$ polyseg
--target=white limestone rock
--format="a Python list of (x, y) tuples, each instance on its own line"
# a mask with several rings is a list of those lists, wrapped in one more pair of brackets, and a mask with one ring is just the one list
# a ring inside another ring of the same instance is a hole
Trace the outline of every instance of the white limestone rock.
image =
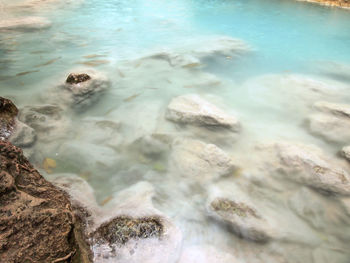
[(226, 113), (214, 105), (208, 102), (197, 95), (193, 94), (184, 95), (173, 98), (167, 107), (166, 118), (171, 121), (179, 123), (196, 125), (200, 126), (215, 127), (221, 127), (230, 129), (233, 131), (238, 132), (240, 129), (240, 124), (237, 119), (233, 116)]
[(252, 51), (251, 47), (250, 47), (245, 43), (242, 40), (233, 38), (226, 36), (210, 36), (206, 37), (192, 38), (190, 40), (186, 41), (180, 46), (173, 49), (163, 50), (146, 56), (141, 59), (160, 59), (164, 60), (168, 62), (170, 66), (174, 67), (195, 68), (202, 66), (201, 60), (210, 57), (214, 57), (223, 56), (229, 58), (235, 57)]
[(340, 117), (327, 114), (312, 114), (307, 120), (308, 128), (311, 134), (313, 134), (322, 138), (326, 141), (340, 143), (348, 143), (350, 140), (350, 132), (349, 134), (350, 126), (350, 121)]
[(57, 174), (51, 174), (46, 176), (47, 179), (56, 186), (67, 192), (73, 205), (78, 206), (86, 207), (90, 212), (100, 213), (98, 210), (99, 208), (95, 198), (95, 194), (92, 188), (84, 179), (80, 177), (75, 174), (63, 173)]
[(223, 176), (227, 176), (233, 173), (233, 171), (237, 168), (232, 159), (229, 155), (215, 145), (213, 144), (207, 144), (197, 140), (183, 139), (177, 139), (172, 145), (172, 152), (170, 158), (170, 166), (173, 171), (188, 179), (202, 183), (206, 183), (218, 179)]
[(290, 180), (300, 183), (312, 188), (341, 195), (350, 195), (350, 176), (348, 173), (337, 161), (326, 156), (323, 151), (315, 146), (305, 145), (296, 143), (280, 142), (261, 146), (257, 149), (261, 150), (264, 158), (265, 167), (272, 173), (282, 175)]
[(350, 146), (346, 146), (344, 147), (343, 147), (341, 151), (341, 155), (349, 161), (350, 161)]
[(70, 73), (64, 84), (58, 86), (52, 89), (46, 94), (44, 94), (44, 101), (50, 101), (61, 104), (63, 107), (67, 107), (78, 111), (82, 111), (88, 107), (93, 106), (110, 87), (111, 84), (107, 77), (102, 73), (92, 69), (79, 68), (71, 70), (74, 73)]
[(348, 143), (350, 140), (350, 105), (342, 104), (338, 104), (321, 101), (317, 102), (313, 105), (316, 110), (321, 113), (312, 114), (308, 119), (308, 127), (311, 133), (321, 137), (328, 141), (342, 143)]
[(313, 104), (314, 108), (322, 112), (329, 113), (329, 114), (341, 117), (349, 118), (350, 120), (350, 105), (346, 104), (331, 103), (329, 102), (324, 101), (320, 101)]
[(229, 227), (230, 230), (238, 236), (248, 240), (265, 243), (276, 237), (278, 233), (277, 232), (276, 223), (269, 218), (265, 218), (262, 212), (254, 205), (252, 200), (242, 191), (237, 187), (232, 187), (230, 194), (218, 193), (212, 193), (208, 200), (207, 207), (207, 211), (209, 216)]
[(38, 30), (47, 28), (51, 26), (51, 22), (47, 19), (42, 17), (32, 17), (12, 18), (5, 18), (7, 17), (0, 19), (0, 31), (5, 30), (16, 30), (23, 31), (34, 30)]
[[(289, 198), (289, 204), (290, 206), (296, 214), (307, 222), (313, 227), (319, 230), (321, 230), (327, 233), (332, 233), (339, 232), (339, 229), (345, 229), (343, 224), (347, 219), (344, 215), (343, 211), (340, 208), (335, 202), (337, 202), (333, 200), (325, 197), (305, 187), (303, 187), (295, 193)], [(341, 234), (342, 230), (337, 235)]]
[[(153, 207), (152, 198), (155, 194), (153, 186), (147, 182), (140, 182), (120, 192), (104, 207), (104, 216), (99, 218), (96, 222), (96, 227), (92, 234), (92, 238), (94, 257), (94, 261), (105, 263), (137, 263), (141, 262), (150, 263), (176, 263), (180, 253), (182, 242), (182, 235), (179, 229), (166, 217), (163, 214)], [(123, 233), (128, 233), (127, 228), (137, 227), (138, 221), (145, 221), (142, 227), (138, 228), (142, 236), (136, 237), (122, 237)], [(119, 241), (119, 237), (126, 241), (125, 243), (116, 242), (114, 243), (109, 242), (113, 239), (113, 234), (117, 235)], [(117, 231), (116, 233), (112, 232), (100, 231), (101, 226), (106, 226), (107, 223), (109, 229), (113, 229)], [(146, 231), (149, 227), (153, 231)], [(126, 225), (123, 224), (126, 220)]]

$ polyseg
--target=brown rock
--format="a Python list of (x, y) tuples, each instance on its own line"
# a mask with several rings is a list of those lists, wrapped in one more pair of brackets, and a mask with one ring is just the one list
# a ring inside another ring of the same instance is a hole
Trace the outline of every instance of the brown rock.
[(95, 240), (101, 239), (111, 244), (119, 243), (120, 244), (124, 244), (131, 239), (147, 238), (154, 237), (160, 237), (163, 232), (163, 226), (160, 218), (156, 217), (151, 217), (139, 218), (135, 219), (127, 216), (122, 216), (112, 219), (112, 220), (101, 225), (92, 235)]
[(87, 74), (83, 73), (81, 74), (77, 74), (71, 73), (67, 78), (66, 82), (70, 84), (77, 84), (83, 82), (84, 82), (91, 79), (91, 77)]
[[(66, 194), (45, 180), (23, 155), (22, 150), (13, 145), (9, 142), (0, 141), (0, 255), (0, 262), (71, 262), (74, 255), (78, 252), (74, 235), (74, 219), (69, 199)], [(13, 106), (8, 105), (9, 112), (17, 112)]]
[(15, 124), (15, 117), (17, 116), (18, 112), (18, 111), (17, 107), (13, 104), (11, 100), (1, 97), (0, 98), (0, 140), (6, 140), (10, 136)]

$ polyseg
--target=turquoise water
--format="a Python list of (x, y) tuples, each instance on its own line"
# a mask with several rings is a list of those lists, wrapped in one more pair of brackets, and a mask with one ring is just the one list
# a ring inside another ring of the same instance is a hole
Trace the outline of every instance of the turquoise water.
[[(42, 164), (45, 157), (56, 160), (57, 164), (54, 173), (73, 173), (85, 179), (94, 189), (96, 198), (100, 203), (122, 190), (140, 181), (147, 181), (153, 184), (156, 190), (154, 205), (180, 228), (184, 237), (184, 247), (195, 245), (212, 245), (236, 256), (243, 262), (348, 263), (350, 259), (347, 245), (350, 239), (348, 217), (333, 227), (329, 225), (332, 231), (315, 229), (288, 210), (289, 191), (270, 194), (268, 198), (276, 200), (276, 214), (284, 215), (286, 233), (291, 233), (292, 240), (281, 240), (266, 247), (239, 239), (205, 218), (202, 211), (207, 197), (206, 191), (185, 181), (180, 184), (168, 165), (169, 150), (163, 155), (151, 160), (139, 153), (138, 139), (151, 134), (169, 134), (176, 137), (185, 136), (216, 144), (222, 148), (243, 167), (243, 176), (250, 176), (249, 158), (256, 158), (249, 149), (256, 143), (278, 140), (289, 140), (316, 145), (335, 158), (343, 143), (326, 141), (309, 133), (304, 124), (314, 102), (327, 99), (340, 103), (350, 103), (350, 11), (289, 0), (175, 0), (135, 0), (127, 1), (87, 0), (80, 2), (60, 4), (53, 1), (38, 8), (14, 8), (15, 1), (0, 1), (0, 21), (9, 17), (42, 16), (53, 22), (51, 28), (29, 31), (0, 31), (0, 95), (13, 99), (19, 108), (29, 105), (46, 103), (43, 97), (55, 86), (62, 84), (68, 73), (77, 68), (92, 68), (106, 75), (111, 80), (111, 88), (101, 99), (83, 112), (66, 111), (69, 126), (54, 139), (39, 137), (36, 146), (24, 150), (34, 164), (47, 176)], [(238, 117), (243, 129), (238, 138), (222, 137), (214, 132), (206, 134), (183, 129), (164, 120), (164, 111), (171, 98), (186, 93), (197, 93)], [(202, 59), (199, 69), (175, 69), (163, 61), (143, 61), (142, 57), (163, 50), (176, 50), (191, 41), (191, 48), (195, 50), (209, 45), (207, 40), (219, 36), (238, 38), (246, 44), (247, 52), (230, 56), (209, 55)], [(121, 127), (114, 133), (86, 124), (94, 119), (115, 121)], [(310, 92), (308, 87), (322, 83), (335, 91), (334, 97)], [(333, 197), (329, 197), (329, 207), (336, 206)], [(214, 84), (205, 84), (215, 76)]]
[[(56, 63), (42, 70), (46, 72), (33, 74), (41, 78), (72, 65), (81, 59), (82, 55), (93, 53), (108, 53), (109, 58), (113, 61), (137, 56), (151, 48), (175, 45), (190, 37), (212, 34), (226, 35), (242, 39), (258, 51), (253, 58), (249, 58), (244, 65), (234, 70), (244, 75), (265, 72), (279, 72), (287, 70), (301, 72), (308, 72), (313, 70), (314, 64), (320, 61), (333, 61), (349, 63), (350, 59), (350, 24), (349, 11), (336, 8), (327, 8), (312, 4), (282, 0), (270, 1), (249, 1), (103, 1), (87, 1), (77, 6), (65, 6), (56, 11), (49, 10), (45, 15), (53, 21), (53, 27), (47, 31), (29, 33), (29, 35), (11, 34), (12, 41), (16, 41), (15, 50), (9, 54), (6, 51), (7, 36), (3, 33), (1, 39), (4, 46), (0, 58), (12, 60), (5, 66), (10, 68), (9, 72), (2, 70), (3, 75), (27, 70), (35, 61), (62, 57)], [(49, 55), (30, 54), (33, 51), (47, 51)], [(244, 71), (249, 67), (248, 73)]]

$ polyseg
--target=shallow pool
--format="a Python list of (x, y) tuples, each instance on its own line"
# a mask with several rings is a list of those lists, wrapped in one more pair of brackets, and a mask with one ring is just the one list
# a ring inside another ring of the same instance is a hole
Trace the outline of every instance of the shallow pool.
[[(240, 262), (350, 263), (349, 243), (350, 239), (350, 204), (348, 197), (318, 190), (308, 182), (288, 180), (279, 176), (299, 171), (282, 170), (287, 161), (281, 157), (283, 168), (270, 169), (277, 163), (270, 160), (271, 148), (259, 145), (285, 141), (295, 144), (311, 144), (323, 150), (333, 166), (349, 172), (349, 163), (338, 155), (342, 147), (350, 144), (350, 137), (345, 133), (350, 121), (346, 119), (339, 124), (328, 106), (314, 106), (319, 100), (344, 105), (350, 104), (350, 11), (290, 0), (143, 0), (123, 1), (90, 0), (60, 3), (54, 2), (27, 2), (2, 0), (0, 4), (0, 21), (30, 16), (40, 16), (48, 19), (52, 25), (42, 29), (0, 30), (0, 95), (12, 99), (19, 108), (36, 105), (58, 105), (53, 111), (39, 113), (46, 116), (41, 124), (52, 125), (49, 131), (39, 125), (33, 127), (37, 136), (35, 142), (22, 148), (28, 157), (48, 179), (62, 173), (83, 178), (92, 186), (98, 203), (106, 209), (113, 210), (113, 199), (118, 193), (140, 182), (146, 182), (153, 187), (153, 206), (176, 225), (182, 234), (178, 262), (231, 262), (231, 255)], [(267, 219), (271, 219), (278, 233), (265, 244), (240, 237), (207, 214), (208, 202), (215, 196), (234, 196), (237, 186)], [(185, 94), (196, 94), (239, 120), (240, 132), (212, 127), (180, 123), (165, 117), (169, 103), (172, 99)], [(90, 71), (108, 80), (108, 90), (82, 110), (67, 106), (54, 88), (63, 84), (69, 73)], [(206, 144), (214, 144), (234, 161), (235, 170), (222, 176), (214, 166), (222, 166), (221, 162), (213, 164), (194, 141)], [(308, 166), (310, 156), (297, 153), (290, 166)], [(209, 244), (220, 256), (214, 259), (200, 259)], [(36, 120), (24, 118), (20, 119), (30, 126)], [(203, 161), (210, 163), (207, 170), (201, 167)], [(283, 157), (283, 146), (276, 154)], [(54, 165), (47, 164), (48, 157)]]

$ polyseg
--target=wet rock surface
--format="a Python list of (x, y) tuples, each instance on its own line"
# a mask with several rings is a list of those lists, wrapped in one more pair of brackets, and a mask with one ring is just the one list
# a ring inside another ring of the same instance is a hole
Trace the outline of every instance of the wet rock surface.
[(8, 142), (0, 142), (0, 163), (1, 167), (0, 178), (0, 214), (1, 218), (0, 229), (0, 262), (70, 262), (77, 251), (73, 233), (74, 225), (74, 220), (70, 203), (66, 194), (45, 180), (33, 167), (23, 155), (22, 151)]
[(66, 83), (72, 84), (76, 84), (90, 80), (92, 78), (89, 75), (84, 73), (80, 74), (71, 73), (71, 75), (70, 73), (66, 80)]
[(197, 95), (192, 94), (188, 95), (183, 95), (172, 99), (167, 109), (166, 116), (167, 119), (176, 122), (185, 124), (200, 125), (198, 126), (219, 127), (228, 128), (234, 131), (239, 131), (240, 125), (238, 121), (235, 117), (228, 114), (223, 111), (212, 104), (206, 101)]
[(350, 141), (350, 133), (348, 132), (350, 128), (350, 105), (344, 104), (338, 104), (321, 101), (317, 102), (313, 105), (314, 109), (318, 111), (318, 113), (312, 114), (308, 119), (308, 127), (310, 132), (325, 139), (327, 141), (341, 143), (346, 143)]
[(35, 142), (37, 138), (37, 136), (35, 130), (29, 126), (22, 122), (17, 120), (16, 123), (15, 130), (11, 136), (10, 138), (11, 144), (12, 142), (15, 146), (22, 147), (28, 147), (32, 146)]
[(45, 18), (41, 17), (25, 17), (21, 18), (11, 18), (7, 19), (5, 18), (0, 20), (0, 30), (20, 30), (18, 31), (38, 30), (47, 28), (51, 26), (51, 22)]
[(15, 119), (18, 113), (18, 110), (16, 106), (9, 100), (5, 98), (1, 97), (0, 98), (0, 140), (5, 140), (9, 138), (14, 128), (15, 124)]
[(211, 216), (220, 222), (225, 223), (234, 233), (243, 238), (254, 241), (259, 242), (267, 242), (272, 238), (271, 234), (271, 230), (269, 224), (260, 214), (256, 209), (250, 205), (240, 201), (230, 200), (232, 199), (218, 197), (211, 200), (208, 206), (209, 215)]
[(323, 101), (318, 101), (320, 102), (316, 102), (313, 106), (318, 110), (322, 112), (329, 113), (333, 115), (348, 118), (350, 118), (350, 105), (346, 104), (340, 104), (327, 102)]
[[(78, 110), (82, 110), (87, 107), (92, 105), (99, 100), (102, 94), (110, 87), (110, 83), (108, 79), (102, 73), (92, 70), (86, 70), (86, 73), (70, 73), (66, 80), (65, 84), (57, 87), (54, 89), (48, 99), (52, 100), (52, 101), (56, 100), (56, 103), (60, 103), (74, 109)], [(60, 100), (58, 102), (55, 96), (59, 96)]]
[(154, 208), (151, 200), (154, 195), (154, 191), (153, 186), (146, 182), (140, 182), (114, 195), (110, 199), (103, 207), (99, 206), (95, 200), (93, 192), (90, 186), (80, 178), (69, 174), (51, 175), (52, 182), (69, 193), (72, 201), (73, 210), (78, 222), (80, 247), (84, 247), (83, 255), (89, 260), (93, 262), (102, 262), (135, 263), (139, 262), (160, 263), (164, 262), (173, 263), (177, 261), (181, 243), (181, 234), (175, 225), (167, 218)]
[[(174, 50), (168, 50), (151, 54), (142, 58), (143, 59), (155, 59), (164, 60), (168, 62), (171, 67), (196, 68), (202, 66), (201, 60), (212, 57), (216, 57), (220, 56), (225, 57), (230, 56), (238, 57), (242, 54), (252, 51), (250, 47), (245, 43), (241, 40), (225, 36), (217, 36), (213, 37), (206, 37), (186, 42), (180, 47)], [(205, 43), (205, 45), (198, 45), (198, 43)]]
[(217, 179), (223, 176), (230, 176), (237, 168), (230, 156), (214, 144), (207, 144), (198, 140), (184, 139), (177, 139), (172, 145), (172, 151), (170, 159), (170, 165), (174, 171), (174, 173), (178, 173), (187, 179), (194, 180), (198, 183), (202, 183), (204, 184)]
[(155, 217), (135, 218), (136, 219), (126, 216), (122, 216), (111, 219), (112, 220), (101, 225), (92, 235), (92, 239), (101, 239), (111, 244), (124, 244), (131, 239), (150, 238), (154, 237), (159, 238), (162, 234), (163, 230), (163, 226), (160, 218)]
[(268, 169), (274, 173), (282, 175), (291, 180), (308, 186), (315, 189), (342, 195), (350, 195), (350, 176), (346, 170), (335, 160), (325, 155), (322, 150), (314, 146), (299, 144), (284, 142), (269, 145), (265, 145), (260, 148), (267, 155), (272, 153), (269, 160), (265, 160), (269, 165)]
[(316, 3), (322, 5), (328, 6), (339, 7), (348, 9), (350, 8), (350, 4), (349, 0), (301, 0), (303, 1), (312, 3)]
[(63, 114), (63, 109), (57, 105), (44, 104), (46, 105), (26, 106), (21, 109), (20, 110), (18, 117), (19, 120), (34, 129), (41, 141), (42, 140), (51, 140), (55, 138), (61, 137), (64, 133), (68, 126), (68, 121)]
[(346, 146), (342, 148), (341, 153), (342, 156), (349, 161), (350, 161), (350, 146)]

